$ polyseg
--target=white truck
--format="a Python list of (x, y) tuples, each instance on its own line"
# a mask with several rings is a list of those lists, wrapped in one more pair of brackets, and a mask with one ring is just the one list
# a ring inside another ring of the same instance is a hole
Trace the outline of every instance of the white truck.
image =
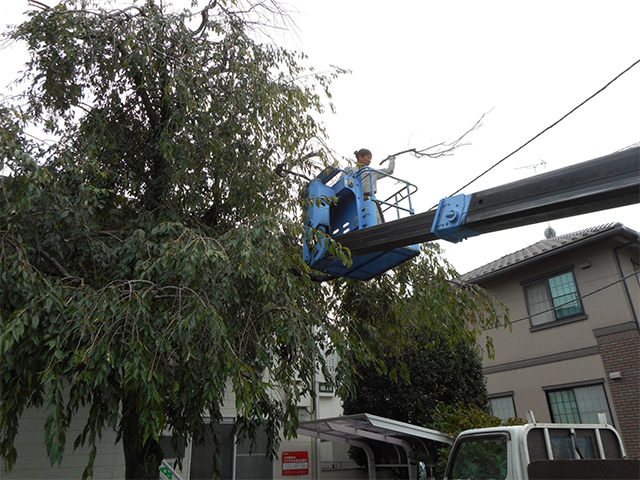
[(555, 424), (538, 423), (534, 421), (525, 425), (484, 428), (464, 431), (456, 438), (449, 457), (444, 479), (505, 480), (605, 479), (640, 479), (640, 461), (626, 459), (623, 443), (617, 431), (611, 426), (604, 423), (598, 424)]

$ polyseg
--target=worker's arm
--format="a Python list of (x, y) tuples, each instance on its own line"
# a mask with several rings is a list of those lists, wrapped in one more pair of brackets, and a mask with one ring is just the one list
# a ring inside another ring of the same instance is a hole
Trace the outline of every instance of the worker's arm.
[(379, 169), (375, 169), (379, 172), (384, 174), (389, 175), (393, 174), (395, 167), (395, 157), (392, 156), (385, 160), (389, 162), (389, 163), (388, 167)]

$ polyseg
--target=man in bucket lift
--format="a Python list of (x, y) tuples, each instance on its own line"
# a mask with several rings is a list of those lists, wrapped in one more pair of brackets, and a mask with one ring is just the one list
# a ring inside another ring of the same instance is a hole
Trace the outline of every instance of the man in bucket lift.
[[(370, 200), (372, 195), (377, 192), (377, 179), (393, 174), (395, 167), (395, 157), (391, 156), (384, 160), (389, 162), (389, 166), (384, 169), (379, 169), (376, 171), (369, 171), (363, 174), (361, 178), (364, 200)], [(351, 175), (355, 175), (357, 171), (365, 167), (369, 167), (372, 159), (372, 154), (370, 150), (364, 148), (354, 152), (357, 161), (355, 167), (346, 169)], [(376, 202), (377, 209), (377, 224), (384, 223), (384, 218), (381, 209), (380, 204)]]

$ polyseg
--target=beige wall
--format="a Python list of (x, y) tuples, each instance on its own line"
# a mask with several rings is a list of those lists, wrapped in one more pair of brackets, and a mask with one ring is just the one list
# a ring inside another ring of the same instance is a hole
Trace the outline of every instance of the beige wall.
[(626, 246), (618, 249), (614, 252), (616, 260), (619, 264), (624, 276), (629, 276), (622, 285), (625, 289), (627, 296), (626, 300), (629, 304), (629, 314), (640, 317), (640, 274), (633, 272), (637, 272), (638, 264), (640, 261), (640, 247), (636, 244)]
[[(585, 295), (608, 285), (621, 278), (613, 250), (614, 244), (598, 245), (565, 255), (559, 255), (547, 261), (482, 284), (483, 288), (492, 291), (510, 309), (511, 329), (490, 330), (487, 334), (492, 337), (496, 348), (496, 359), (488, 359), (485, 354), (485, 367), (489, 367), (526, 359), (535, 358), (597, 346), (597, 341), (593, 334), (593, 330), (632, 321), (634, 320), (628, 296), (625, 291), (624, 284), (620, 283), (597, 294), (587, 297), (582, 300), (586, 316), (574, 322), (531, 332), (523, 289), (521, 282), (572, 266), (580, 294)], [(627, 282), (638, 298), (638, 282), (632, 277), (633, 282)], [(631, 272), (631, 262), (627, 256), (628, 271)]]
[[(0, 472), (1, 480), (70, 479), (80, 479), (87, 465), (89, 448), (84, 448), (73, 451), (73, 444), (77, 436), (82, 430), (86, 416), (86, 411), (80, 411), (72, 423), (68, 431), (64, 459), (61, 465), (51, 466), (46, 454), (44, 435), (44, 429), (46, 414), (43, 409), (28, 409), (20, 420), (20, 430), (15, 443), (18, 454), (17, 462), (10, 473), (3, 468)], [(104, 432), (102, 439), (97, 448), (97, 454), (94, 465), (93, 479), (124, 479), (124, 456), (121, 443), (115, 444), (116, 432)]]
[[(638, 243), (629, 244), (630, 236), (618, 236), (562, 254), (553, 255), (498, 278), (480, 283), (482, 287), (493, 292), (510, 309), (511, 329), (492, 330), (486, 333), (493, 338), (496, 354), (495, 359), (483, 359), (488, 390), (491, 395), (512, 392), (517, 415), (524, 418), (528, 410), (533, 410), (538, 421), (551, 421), (545, 388), (594, 382), (604, 386), (612, 413), (614, 423), (623, 435), (628, 453), (638, 455), (639, 422), (638, 395), (640, 391), (640, 373), (637, 367), (640, 350), (638, 339), (638, 316), (640, 312), (640, 282), (634, 273), (639, 257)], [(530, 328), (522, 283), (572, 267), (581, 297), (585, 314), (569, 321)], [(621, 282), (623, 276), (630, 277)]]
[(517, 417), (526, 418), (526, 412), (530, 410), (534, 412), (537, 421), (546, 422), (551, 422), (546, 396), (543, 387), (550, 387), (558, 385), (569, 384), (597, 380), (605, 378), (605, 372), (599, 356), (590, 356), (577, 359), (496, 373), (487, 376), (487, 387), (490, 393), (496, 393), (514, 391), (514, 400)]

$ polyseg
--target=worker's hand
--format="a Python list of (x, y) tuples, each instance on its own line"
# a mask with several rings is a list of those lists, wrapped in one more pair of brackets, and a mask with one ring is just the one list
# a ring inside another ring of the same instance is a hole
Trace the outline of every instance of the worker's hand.
[(394, 160), (396, 159), (395, 155), (391, 155), (389, 156), (380, 162), (381, 165), (386, 162), (389, 161)]

